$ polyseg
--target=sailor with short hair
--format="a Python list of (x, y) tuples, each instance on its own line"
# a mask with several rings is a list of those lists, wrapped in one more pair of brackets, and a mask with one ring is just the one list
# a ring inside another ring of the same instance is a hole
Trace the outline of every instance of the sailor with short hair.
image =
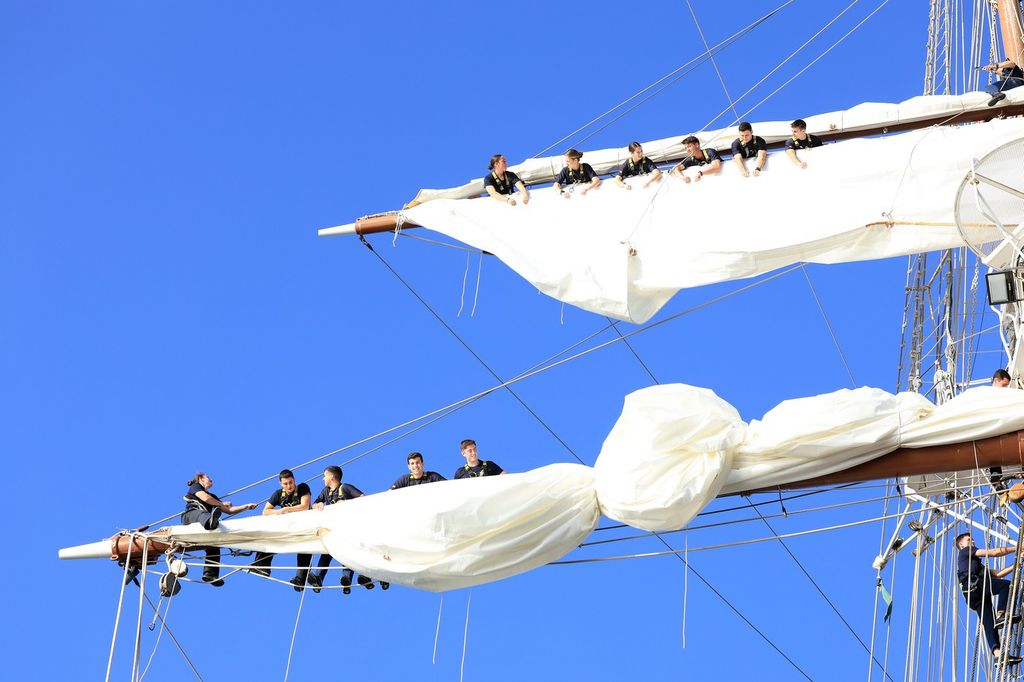
[(627, 146), (631, 156), (621, 167), (619, 172), (615, 179), (616, 184), (630, 191), (632, 186), (623, 182), (627, 178), (650, 174), (650, 178), (643, 184), (644, 189), (661, 178), (661, 172), (653, 161), (644, 155), (641, 143), (634, 141)]
[[(340, 467), (331, 465), (325, 468), (323, 475), (324, 487), (315, 500), (312, 508), (322, 511), (325, 507), (344, 501), (359, 498), (365, 494), (355, 486), (342, 482), (343, 472)], [(317, 566), (319, 570), (313, 571), (309, 574), (308, 581), (314, 592), (318, 593), (322, 585), (332, 558), (331, 554), (324, 554), (319, 557)], [(350, 594), (352, 579), (354, 571), (347, 567), (343, 567), (340, 581), (345, 595)], [(372, 579), (366, 576), (360, 575), (357, 582), (368, 589), (373, 589)], [(297, 590), (303, 589), (296, 586)]]
[(752, 127), (749, 122), (744, 121), (739, 124), (738, 129), (739, 136), (733, 142), (731, 146), (734, 161), (744, 177), (749, 177), (750, 172), (747, 168), (746, 159), (755, 159), (753, 173), (756, 177), (764, 170), (767, 156), (767, 145), (763, 137), (753, 135)]
[(508, 164), (504, 155), (499, 153), (492, 156), (488, 167), (489, 173), (484, 179), (484, 188), (490, 197), (514, 207), (517, 203), (512, 194), (518, 189), (524, 205), (528, 204), (530, 200), (530, 194), (522, 180), (514, 172), (507, 170)]
[(791, 125), (792, 136), (786, 142), (785, 147), (787, 155), (793, 163), (803, 169), (806, 169), (807, 164), (799, 159), (797, 155), (797, 150), (807, 149), (822, 146), (822, 140), (817, 136), (806, 132), (806, 122), (802, 119), (795, 119)]
[(683, 179), (687, 183), (691, 183), (691, 177), (682, 172), (691, 167), (698, 167), (697, 173), (693, 176), (692, 181), (696, 182), (701, 180), (704, 175), (715, 174), (719, 173), (721, 169), (721, 157), (715, 149), (709, 147), (701, 149), (699, 139), (692, 135), (685, 138), (682, 143), (687, 150), (687, 154), (680, 163), (672, 169), (671, 173)]
[(584, 195), (590, 190), (600, 185), (601, 181), (590, 164), (580, 162), (583, 154), (574, 148), (570, 148), (565, 153), (566, 164), (559, 174), (554, 186), (564, 198), (569, 198), (578, 186), (580, 196)]
[(407, 463), (410, 473), (399, 477), (390, 488), (391, 490), (446, 480), (442, 475), (432, 471), (424, 471), (424, 462), (422, 454), (418, 452), (412, 452), (407, 457)]
[(1000, 368), (995, 371), (992, 377), (992, 386), (995, 387), (1005, 388), (1010, 386), (1011, 380), (1011, 375), (1004, 369)]
[[(273, 493), (265, 504), (262, 515), (278, 515), (308, 510), (311, 508), (311, 492), (309, 486), (303, 482), (296, 484), (294, 474), (290, 469), (283, 469), (279, 474), (279, 482), (281, 487)], [(312, 554), (297, 554), (298, 568), (296, 574), (289, 582), (299, 591), (306, 584)], [(249, 572), (266, 577), (270, 575), (270, 568), (274, 554), (257, 551), (256, 558)]]
[(477, 446), (475, 441), (471, 439), (466, 439), (460, 442), (460, 448), (462, 456), (466, 458), (466, 463), (457, 469), (454, 476), (455, 479), (470, 478), (499, 475), (508, 473), (498, 465), (492, 461), (483, 461), (478, 459)]
[[(1013, 553), (1017, 550), (1011, 546), (999, 548), (978, 549), (969, 533), (964, 533), (956, 537), (955, 544), (957, 551), (957, 576), (965, 599), (969, 607), (977, 613), (981, 621), (989, 649), (998, 661), (1000, 654), (1000, 640), (998, 631), (1004, 624), (1009, 596), (1010, 582), (1001, 578), (1013, 571), (1013, 565), (1000, 570), (987, 569), (977, 557), (1002, 557)], [(1007, 662), (1012, 665), (1021, 664), (1022, 657), (1010, 654), (1007, 658)], [(992, 596), (996, 597), (996, 609), (993, 615)], [(1020, 619), (1020, 613), (1013, 616), (1014, 623)]]
[[(182, 524), (200, 523), (207, 530), (215, 530), (218, 526), (222, 514), (234, 514), (247, 510), (255, 509), (257, 504), (253, 503), (236, 506), (227, 501), (221, 501), (219, 497), (210, 491), (214, 480), (203, 471), (199, 471), (186, 483), (189, 487), (183, 498), (186, 504), (185, 510), (181, 515)], [(209, 583), (216, 587), (222, 586), (225, 582), (219, 578), (221, 551), (219, 547), (205, 547), (206, 559), (203, 572), (203, 582)]]

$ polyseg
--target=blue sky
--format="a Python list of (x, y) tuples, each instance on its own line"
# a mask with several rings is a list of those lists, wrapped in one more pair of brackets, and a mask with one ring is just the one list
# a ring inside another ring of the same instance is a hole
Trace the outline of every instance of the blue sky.
[[(117, 3), (9, 2), (0, 7), (0, 121), (5, 129), (0, 244), (3, 451), (10, 466), (3, 599), (18, 626), (7, 638), (30, 679), (103, 677), (119, 591), (119, 572), (108, 561), (58, 562), (57, 548), (98, 539), (179, 511), (184, 484), (197, 467), (211, 471), (221, 494), (490, 387), (495, 381), (356, 239), (317, 239), (316, 229), (403, 205), (419, 188), (452, 186), (481, 175), (491, 154), (502, 151), (515, 164), (704, 50), (686, 3), (557, 5), (530, 1), (520, 5), (388, 3)], [(472, 591), (465, 679), (636, 679), (735, 674), (741, 661), (766, 679), (802, 679), (799, 672), (671, 557), (547, 567)], [(795, 272), (633, 338), (635, 349), (659, 381), (707, 385), (753, 420), (785, 398), (828, 392), (852, 384), (802, 274)], [(440, 596), (397, 587), (388, 592), (307, 595), (290, 676), (358, 675), (366, 679), (458, 679), (469, 591), (444, 595), (436, 663), (431, 663)], [(605, 326), (606, 321), (538, 294), (495, 259), (484, 260), (476, 315), (458, 315), (463, 277), (476, 278), (477, 259), (459, 250), (381, 234), (372, 244), (497, 372), (507, 378)], [(773, 542), (691, 554), (692, 565), (812, 679), (861, 678), (868, 655), (779, 545)], [(779, 120), (921, 94), (929, 3), (890, 2), (851, 37), (753, 113), (750, 120)], [(299, 595), (243, 575), (218, 591), (190, 584), (173, 602), (168, 623), (205, 679), (282, 679)], [(508, 395), (500, 392), (347, 467), (345, 479), (368, 492), (383, 490), (403, 471), (406, 452), (420, 450), (431, 468), (449, 476), (459, 463), (458, 440), (474, 437), (483, 456), (515, 472), (574, 457)], [(906, 260), (807, 268), (858, 384), (895, 389)], [(519, 394), (584, 461), (592, 463), (628, 392), (652, 381), (621, 343), (518, 385)], [(879, 525), (792, 540), (789, 546), (864, 641), (870, 638)], [(728, 104), (710, 63), (704, 65), (659, 96), (580, 146), (586, 150), (699, 130)], [(717, 61), (733, 96), (744, 91), (848, 4), (799, 0), (721, 54)], [(709, 42), (719, 42), (774, 7), (775, 2), (692, 2)], [(879, 5), (863, 2), (753, 94), (741, 112), (770, 93)], [(776, 532), (791, 532), (882, 514), (878, 504), (772, 520)], [(673, 545), (695, 547), (770, 534), (760, 521), (668, 536)], [(138, 591), (128, 591), (113, 679), (128, 678)], [(146, 680), (191, 679), (182, 657), (163, 639)], [(660, 315), (661, 319), (739, 287), (732, 283), (680, 293)], [(574, 557), (605, 557), (664, 549), (647, 538), (580, 550)], [(882, 488), (791, 503), (788, 510), (882, 495)], [(999, 366), (998, 354), (980, 355), (979, 377)], [(156, 634), (143, 627), (142, 656), (148, 659)], [(254, 501), (271, 494), (270, 484), (233, 501)], [(893, 636), (901, 638), (906, 616), (897, 606)]]

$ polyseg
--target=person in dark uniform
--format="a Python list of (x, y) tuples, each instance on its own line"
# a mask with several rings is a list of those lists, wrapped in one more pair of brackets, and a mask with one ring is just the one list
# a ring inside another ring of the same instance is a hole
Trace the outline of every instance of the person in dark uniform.
[(615, 179), (616, 184), (630, 191), (633, 187), (623, 181), (627, 178), (650, 174), (650, 178), (643, 184), (644, 189), (661, 178), (661, 172), (654, 163), (644, 155), (640, 142), (632, 141), (628, 147), (631, 157), (624, 163)]
[(579, 185), (579, 191), (580, 197), (600, 185), (601, 181), (590, 164), (579, 162), (583, 154), (575, 149), (570, 149), (565, 152), (566, 166), (562, 169), (554, 185), (555, 189), (559, 190), (562, 196), (568, 199)]
[(739, 135), (737, 139), (733, 141), (731, 148), (733, 159), (744, 177), (749, 177), (750, 172), (747, 167), (746, 160), (755, 158), (753, 172), (756, 177), (764, 170), (767, 156), (767, 146), (765, 141), (762, 137), (753, 135), (751, 123), (744, 121), (739, 124), (738, 129)]
[[(324, 469), (323, 480), (325, 486), (314, 501), (313, 508), (321, 511), (323, 507), (364, 496), (363, 492), (353, 485), (342, 483), (343, 473), (341, 468), (336, 466), (329, 466)], [(320, 570), (311, 572), (308, 577), (308, 581), (314, 592), (319, 592), (327, 572), (326, 568), (330, 565), (333, 557), (329, 554), (324, 554), (319, 557), (317, 565)], [(346, 595), (350, 594), (352, 579), (354, 571), (347, 567), (343, 567), (340, 582)], [(362, 585), (368, 589), (373, 589), (373, 582), (368, 576), (359, 575), (358, 584)]]
[(1009, 59), (999, 63), (980, 67), (984, 70), (994, 73), (998, 76), (998, 80), (986, 86), (985, 91), (993, 96), (988, 103), (989, 108), (1006, 98), (1005, 91), (1024, 85), (1024, 70), (1014, 62)]
[(436, 472), (428, 471), (424, 471), (424, 465), (422, 453), (417, 452), (412, 452), (407, 457), (407, 465), (411, 474), (404, 475), (398, 478), (390, 488), (391, 491), (400, 488), (447, 480), (442, 476)]
[(699, 139), (691, 135), (683, 140), (683, 144), (686, 148), (687, 154), (680, 163), (672, 169), (671, 173), (682, 178), (684, 182), (690, 183), (691, 177), (683, 172), (690, 167), (698, 167), (697, 173), (692, 177), (693, 182), (700, 181), (704, 175), (718, 174), (721, 169), (721, 157), (715, 149), (709, 147), (701, 150)]
[(479, 460), (475, 441), (471, 439), (461, 440), (460, 447), (462, 456), (466, 458), (466, 464), (457, 469), (454, 476), (455, 479), (470, 478), (487, 476), (502, 475), (508, 473), (494, 462)]
[[(1015, 547), (978, 549), (969, 533), (964, 533), (956, 537), (955, 544), (957, 551), (957, 574), (961, 589), (969, 607), (979, 615), (988, 645), (994, 656), (998, 657), (1000, 644), (998, 629), (1002, 627), (1009, 595), (1010, 582), (1001, 578), (1013, 571), (1013, 565), (1000, 570), (987, 569), (977, 557), (1000, 557), (1015, 553)], [(1021, 656), (1009, 655), (1007, 661), (1011, 664), (1020, 664)], [(996, 609), (994, 615), (992, 608), (992, 596), (996, 597)], [(1012, 617), (1015, 623), (1021, 618), (1019, 614)]]
[[(258, 505), (254, 503), (237, 506), (232, 505), (230, 501), (221, 501), (210, 489), (213, 484), (213, 479), (200, 470), (187, 484), (189, 486), (184, 498), (186, 505), (185, 511), (181, 515), (182, 524), (200, 523), (207, 530), (215, 530), (218, 526), (222, 514), (234, 514), (248, 510), (255, 509)], [(225, 582), (219, 578), (221, 553), (220, 547), (206, 547), (206, 558), (202, 581), (217, 587), (222, 586)]]
[(530, 202), (529, 192), (521, 179), (514, 173), (507, 170), (507, 161), (502, 154), (495, 154), (491, 159), (488, 168), (490, 172), (484, 179), (484, 189), (492, 198), (512, 206), (518, 204), (512, 195), (518, 187), (524, 206)]
[[(311, 492), (307, 483), (300, 483), (296, 484), (293, 472), (288, 469), (284, 469), (279, 474), (280, 489), (276, 490), (265, 504), (262, 515), (278, 515), (308, 510), (311, 508)], [(302, 587), (306, 584), (311, 558), (311, 554), (298, 554), (298, 568), (296, 574), (290, 581), (297, 591), (301, 591)], [(257, 551), (256, 558), (249, 572), (264, 576), (270, 576), (270, 568), (274, 554)]]
[(805, 170), (808, 165), (797, 157), (797, 150), (807, 149), (822, 146), (823, 142), (820, 138), (812, 134), (806, 133), (806, 122), (802, 119), (795, 119), (791, 125), (792, 136), (787, 141), (785, 145), (786, 154), (794, 164)]

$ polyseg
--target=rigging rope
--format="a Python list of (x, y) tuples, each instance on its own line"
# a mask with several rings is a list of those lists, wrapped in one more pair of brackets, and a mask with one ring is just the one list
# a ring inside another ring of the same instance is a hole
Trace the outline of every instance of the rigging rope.
[(439, 602), (437, 622), (436, 626), (432, 658), (432, 664), (436, 665), (436, 658), (442, 614), (444, 594), (442, 593), (440, 596)]
[(711, 51), (699, 21), (694, 10), (690, 0), (686, 0), (686, 4), (692, 17), (703, 45), (717, 76), (730, 107), (738, 119), (738, 114), (735, 108), (735, 104), (729, 92), (724, 79), (715, 59)]
[(108, 661), (105, 678), (105, 682), (109, 682), (112, 666), (117, 636), (122, 609), (124, 594), (129, 580), (128, 576), (131, 556), (134, 542), (129, 544), (124, 564), (124, 571), (122, 577), (122, 584), (119, 596), (112, 638), (109, 653)]
[(815, 301), (842, 362), (850, 379), (852, 388), (856, 388), (857, 384), (850, 367), (845, 354), (842, 349), (837, 336), (831, 324), (815, 288), (806, 269), (805, 264), (801, 263), (801, 269)]
[(466, 614), (464, 630), (464, 635), (460, 668), (460, 682), (462, 682), (464, 678), (464, 670), (467, 647), (468, 639), (468, 633), (470, 614), (470, 609), (473, 590), (470, 588), (467, 599)]
[(284, 676), (284, 682), (288, 680), (297, 631), (307, 590), (303, 588), (300, 592), (300, 598), (294, 625), (290, 644), (287, 657), (287, 661)]
[[(165, 628), (161, 628), (154, 643), (152, 651), (148, 660), (139, 678), (139, 682), (142, 682), (149, 670), (155, 657), (157, 651)], [(167, 599), (167, 605), (163, 616), (161, 619), (159, 608), (159, 602), (154, 610), (154, 623), (158, 620), (165, 622), (169, 613), (171, 603), (173, 599), (173, 590), (172, 593)]]

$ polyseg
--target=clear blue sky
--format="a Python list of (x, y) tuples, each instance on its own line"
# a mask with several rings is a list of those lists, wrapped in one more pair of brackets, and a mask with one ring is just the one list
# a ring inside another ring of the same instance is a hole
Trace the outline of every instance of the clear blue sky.
[[(178, 511), (185, 482), (197, 467), (211, 471), (223, 493), (489, 387), (494, 380), (355, 239), (318, 239), (316, 229), (401, 206), (420, 187), (447, 187), (481, 175), (491, 154), (501, 151), (515, 164), (703, 50), (686, 3), (527, 3), (107, 3), (9, 2), (0, 7), (0, 115), (4, 134), (0, 213), (2, 444), (9, 470), (2, 594), (9, 618), (8, 648), (26, 679), (103, 679), (119, 590), (119, 572), (109, 561), (58, 562), (57, 548), (102, 538)], [(704, 678), (753, 673), (760, 679), (798, 679), (800, 674), (695, 578), (689, 579), (683, 639), (684, 571), (675, 557), (546, 568), (473, 590), (465, 671), (468, 680)], [(752, 420), (782, 400), (851, 385), (803, 275), (797, 272), (636, 337), (635, 348), (659, 381), (710, 386)], [(445, 594), (436, 664), (431, 663), (439, 596), (397, 587), (388, 592), (307, 595), (290, 679), (458, 680), (468, 592)], [(604, 319), (549, 300), (492, 258), (484, 262), (477, 315), (456, 317), (467, 260), (463, 251), (382, 235), (371, 241), (499, 375), (510, 376), (605, 326)], [(863, 649), (778, 544), (774, 543), (691, 554), (693, 566), (814, 680), (863, 679), (869, 665)], [(220, 590), (190, 584), (173, 603), (168, 621), (205, 680), (282, 680), (299, 596), (289, 589), (241, 575)], [(844, 43), (753, 113), (750, 120), (782, 120), (921, 93), (928, 2), (891, 2)], [(423, 451), (428, 467), (449, 476), (459, 462), (458, 440), (474, 436), (484, 457), (515, 471), (574, 458), (509, 395), (497, 394), (346, 468), (346, 479), (368, 492), (383, 490), (400, 473), (409, 450)], [(895, 389), (906, 259), (808, 269), (858, 384)], [(520, 395), (585, 462), (592, 463), (628, 392), (652, 383), (633, 356), (619, 344), (519, 385)], [(861, 637), (870, 638), (878, 525), (791, 541), (789, 545)], [(699, 130), (727, 104), (713, 69), (707, 64), (581, 146), (593, 149)], [(848, 3), (801, 0), (719, 55), (719, 65), (733, 96), (744, 91)], [(710, 43), (719, 42), (773, 7), (775, 0), (732, 3), (692, 1)], [(861, 3), (746, 101), (753, 105), (831, 44), (879, 3)], [(760, 521), (669, 536), (675, 545), (699, 546), (770, 534)], [(776, 531), (787, 532), (882, 514), (877, 503), (850, 511), (772, 519)], [(163, 639), (147, 680), (191, 680), (183, 658)], [(137, 590), (129, 590), (113, 679), (128, 679)], [(656, 540), (636, 540), (582, 550), (571, 556), (613, 556), (661, 549)], [(731, 284), (681, 293), (659, 316), (668, 316), (740, 286)], [(870, 489), (790, 504), (790, 509), (882, 494)], [(142, 655), (148, 658), (156, 635), (143, 627)], [(897, 608), (894, 638), (901, 638), (907, 611)], [(999, 356), (985, 355), (978, 373), (991, 373)], [(272, 483), (236, 502), (270, 495)]]

